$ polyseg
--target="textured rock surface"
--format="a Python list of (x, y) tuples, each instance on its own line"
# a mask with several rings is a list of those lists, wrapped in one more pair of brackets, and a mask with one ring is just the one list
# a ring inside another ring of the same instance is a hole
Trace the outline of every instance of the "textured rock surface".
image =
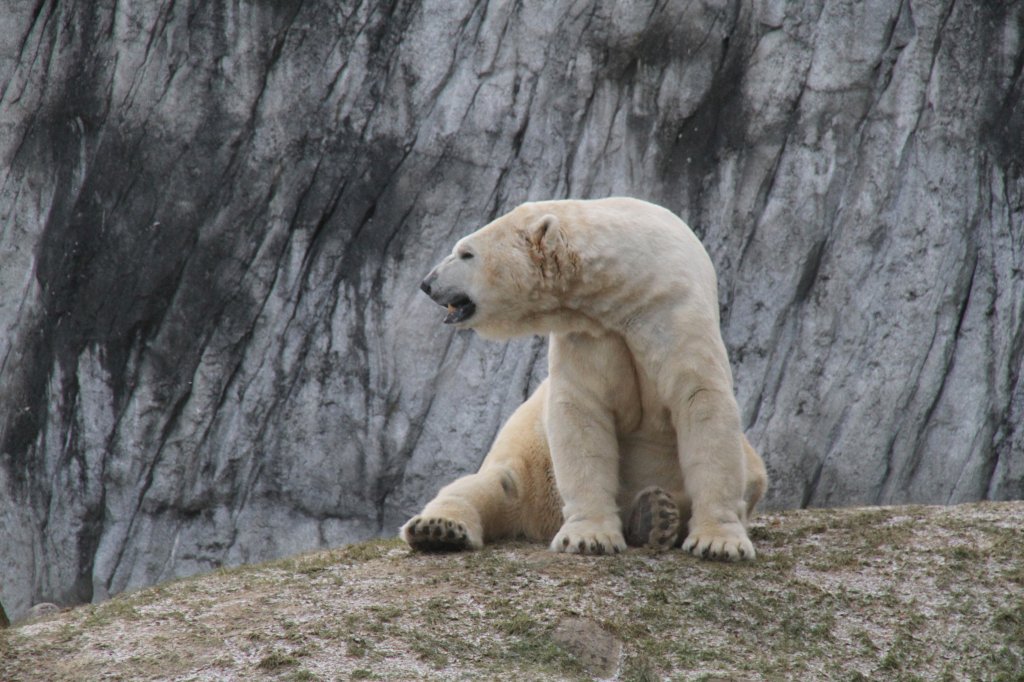
[(495, 345), (449, 331), (415, 285), (456, 238), (525, 199), (630, 194), (672, 207), (700, 233), (719, 269), (724, 327), (746, 425), (774, 475), (771, 507), (1024, 497), (1024, 107), (1024, 8), (1021, 3), (910, 2), (636, 2), (444, 3), (242, 3), (9, 0), (0, 19), (0, 596), (13, 618), (37, 601), (74, 602), (206, 569), (389, 533), (441, 483), (476, 466), (496, 428), (545, 372), (542, 339)]

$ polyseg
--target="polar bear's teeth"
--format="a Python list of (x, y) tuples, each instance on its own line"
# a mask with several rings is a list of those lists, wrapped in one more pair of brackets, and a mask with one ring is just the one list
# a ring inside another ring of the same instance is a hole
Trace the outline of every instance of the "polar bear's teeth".
[(448, 304), (447, 306), (447, 310), (449, 314), (454, 314), (457, 310), (456, 306), (452, 304)]

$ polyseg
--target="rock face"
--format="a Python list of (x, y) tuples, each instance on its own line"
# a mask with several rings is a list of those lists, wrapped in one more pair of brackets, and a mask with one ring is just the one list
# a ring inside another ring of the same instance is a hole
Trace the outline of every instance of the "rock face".
[(496, 429), (545, 373), (543, 339), (494, 344), (448, 329), (416, 284), (457, 238), (524, 200), (628, 194), (661, 203), (679, 213), (701, 235), (719, 270), (723, 320), (745, 424), (771, 469), (770, 507), (1020, 498), (1024, 493), (1024, 28), (1022, 3), (906, 2), (662, 2), (431, 3), (172, 2), (9, 0), (0, 19), (0, 600), (15, 619), (34, 602), (89, 600), (175, 576), (393, 532), (441, 483), (476, 467)]

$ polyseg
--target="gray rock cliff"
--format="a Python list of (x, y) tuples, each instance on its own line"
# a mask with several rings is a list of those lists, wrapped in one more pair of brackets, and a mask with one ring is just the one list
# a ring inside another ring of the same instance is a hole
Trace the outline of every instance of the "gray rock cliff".
[(719, 271), (723, 321), (745, 425), (771, 470), (771, 507), (1005, 499), (1024, 497), (1024, 3), (697, 0), (693, 2), (260, 2), (7, 0), (0, 24), (0, 598), (13, 619), (37, 601), (81, 602), (176, 576), (394, 532), (441, 484), (476, 467), (498, 427), (546, 372), (542, 338), (495, 345), (447, 328), (416, 284), (454, 240), (524, 200), (628, 194), (661, 203), (680, 214), (701, 235)]

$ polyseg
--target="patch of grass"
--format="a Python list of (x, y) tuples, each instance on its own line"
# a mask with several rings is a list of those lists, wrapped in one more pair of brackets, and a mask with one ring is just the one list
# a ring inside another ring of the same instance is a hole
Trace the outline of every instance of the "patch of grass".
[(621, 679), (625, 682), (659, 682), (662, 678), (648, 658), (643, 653), (627, 658), (622, 670)]
[(450, 643), (425, 631), (419, 630), (413, 630), (408, 633), (409, 646), (411, 651), (422, 661), (438, 669), (449, 666), (450, 658), (447, 650)]
[(351, 632), (364, 631), (372, 635), (381, 636), (386, 632), (391, 625), (406, 613), (405, 609), (389, 604), (373, 605), (367, 608), (364, 613), (349, 614), (345, 619)]
[(1002, 578), (1018, 585), (1024, 585), (1024, 562), (1016, 562), (1015, 564), (1005, 569), (1001, 572)]
[(289, 619), (280, 619), (279, 623), (283, 631), (285, 639), (291, 642), (301, 642), (304, 638), (301, 627), (295, 622)]
[(315, 674), (305, 669), (301, 669), (290, 674), (287, 678), (289, 681), (300, 682), (308, 682), (320, 679)]
[(107, 625), (114, 621), (123, 622), (137, 621), (141, 619), (141, 615), (137, 610), (133, 601), (130, 596), (119, 596), (101, 604), (85, 607), (90, 610), (83, 624), (87, 627), (93, 628)]
[(331, 554), (341, 561), (352, 563), (361, 563), (382, 558), (393, 550), (406, 547), (404, 542), (396, 538), (373, 540), (348, 546)]
[(498, 621), (496, 625), (497, 630), (505, 635), (522, 637), (528, 635), (538, 627), (538, 623), (533, 618), (526, 614), (520, 612), (506, 619)]
[(982, 556), (978, 549), (971, 546), (957, 545), (952, 547), (940, 550), (940, 554), (954, 561), (978, 561)]
[(993, 625), (996, 631), (1004, 633), (1009, 640), (1018, 642), (1024, 647), (1024, 599), (1018, 599), (1016, 603), (1011, 606), (1000, 609), (993, 615), (992, 620)]
[[(271, 570), (306, 576), (314, 576), (331, 571), (336, 568), (364, 563), (382, 558), (393, 550), (406, 546), (400, 539), (378, 539), (352, 544), (335, 550), (317, 552), (276, 560), (257, 566)], [(228, 575), (238, 572), (241, 567), (218, 569), (217, 573)]]
[(891, 644), (879, 661), (878, 666), (880, 670), (901, 680), (913, 680), (920, 679), (917, 674), (933, 656), (933, 652), (923, 645), (919, 635), (927, 620), (914, 603), (904, 605), (900, 611), (900, 620), (894, 629), (895, 636)]
[(391, 604), (386, 604), (382, 605), (376, 605), (370, 606), (367, 610), (378, 623), (386, 623), (394, 620), (406, 613), (406, 609), (397, 605)]
[(912, 635), (906, 632), (899, 632), (896, 637), (891, 647), (879, 661), (878, 668), (887, 677), (891, 679), (911, 681), (924, 679), (916, 672), (921, 669), (922, 658), (924, 653), (914, 639)]
[(365, 658), (372, 648), (372, 644), (367, 640), (355, 635), (351, 635), (346, 641), (346, 655), (355, 658)]
[(1007, 682), (1024, 680), (1024, 598), (1017, 598), (1014, 603), (997, 611), (992, 618), (993, 630), (1001, 634), (1004, 638), (1003, 646), (998, 646), (989, 656), (989, 662), (992, 668), (992, 679)]
[(435, 628), (453, 619), (449, 611), (452, 605), (452, 601), (450, 597), (444, 596), (429, 598), (418, 610), (418, 614), (425, 622), (429, 626)]
[(505, 647), (500, 653), (499, 658), (511, 664), (517, 669), (524, 670), (549, 671), (564, 675), (573, 676), (581, 675), (583, 671), (578, 662), (571, 655), (552, 640), (549, 627), (519, 635), (510, 636)]
[(997, 678), (999, 675), (1006, 676), (1010, 679), (1024, 680), (1024, 597), (1018, 597), (1012, 604), (995, 612), (992, 618), (993, 629), (1004, 637), (1005, 646), (1000, 647), (999, 658), (1001, 664), (996, 667)]
[(262, 657), (256, 665), (257, 669), (268, 671), (273, 671), (299, 664), (297, 659), (284, 651), (274, 650)]

